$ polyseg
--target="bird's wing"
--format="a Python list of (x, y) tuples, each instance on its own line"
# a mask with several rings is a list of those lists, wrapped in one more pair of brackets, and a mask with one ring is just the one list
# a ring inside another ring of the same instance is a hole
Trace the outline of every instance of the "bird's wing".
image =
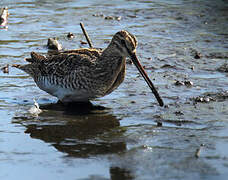
[(60, 77), (68, 75), (72, 73), (72, 71), (83, 71), (86, 69), (88, 69), (94, 65), (96, 57), (93, 57), (88, 55), (84, 53), (78, 53), (72, 52), (74, 53), (59, 53), (61, 54), (51, 56), (50, 58), (41, 60), (38, 67), (41, 73), (41, 75), (45, 76), (50, 75), (54, 75)]
[(75, 54), (80, 54), (84, 55), (83, 54), (87, 55), (91, 57), (99, 57), (101, 54), (103, 50), (100, 48), (82, 48), (80, 49), (76, 49), (61, 51), (50, 51), (48, 55), (50, 56), (48, 57), (54, 56), (52, 55), (66, 54), (77, 53)]

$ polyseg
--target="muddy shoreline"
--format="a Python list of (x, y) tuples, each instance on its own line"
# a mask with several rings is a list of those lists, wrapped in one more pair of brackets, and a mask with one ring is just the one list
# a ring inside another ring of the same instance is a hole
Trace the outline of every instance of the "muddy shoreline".
[[(155, 1), (76, 1), (26, 1), (14, 2), (6, 0), (0, 2), (1, 7), (8, 7), (9, 13), (7, 28), (0, 28), (0, 111), (1, 115), (0, 122), (0, 179), (8, 180), (17, 178), (22, 179), (97, 179), (196, 179), (223, 179), (227, 178), (228, 139), (227, 132), (228, 126), (227, 99), (228, 83), (227, 79), (228, 41), (227, 29), (228, 7), (226, 1), (182, 1), (176, 0), (171, 2)], [(92, 41), (94, 47), (105, 48), (109, 42), (112, 36), (121, 29), (126, 29), (137, 37), (139, 43), (137, 50), (139, 58), (165, 102), (165, 107), (159, 107), (156, 101), (140, 75), (131, 63), (127, 63), (127, 74), (125, 80), (118, 89), (108, 96), (91, 101), (96, 108), (83, 114), (73, 113), (59, 106), (57, 100), (39, 89), (28, 75), (12, 67), (13, 64), (25, 64), (24, 58), (29, 58), (31, 50), (43, 54), (47, 53), (47, 39), (56, 37), (64, 49), (69, 49), (89, 47), (79, 26), (80, 21), (84, 23)], [(34, 107), (34, 98), (40, 106), (42, 112), (38, 114), (32, 114), (30, 110)], [(73, 38), (66, 37), (70, 31), (74, 34)]]

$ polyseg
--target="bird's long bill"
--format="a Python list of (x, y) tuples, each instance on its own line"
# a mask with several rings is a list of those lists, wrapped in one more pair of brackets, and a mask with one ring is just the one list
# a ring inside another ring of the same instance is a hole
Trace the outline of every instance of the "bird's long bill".
[(138, 70), (141, 74), (154, 94), (160, 106), (163, 106), (164, 105), (163, 101), (160, 96), (158, 92), (154, 86), (152, 82), (149, 78), (147, 74), (142, 66), (135, 53), (132, 53), (131, 56), (132, 62), (134, 63)]

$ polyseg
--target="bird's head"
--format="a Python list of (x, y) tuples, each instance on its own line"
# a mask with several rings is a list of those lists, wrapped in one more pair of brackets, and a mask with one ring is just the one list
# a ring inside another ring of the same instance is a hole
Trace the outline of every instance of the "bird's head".
[(164, 105), (163, 101), (157, 91), (141, 64), (137, 57), (136, 53), (137, 41), (135, 36), (128, 32), (124, 30), (117, 32), (113, 37), (111, 44), (113, 45), (114, 44), (116, 49), (119, 51), (122, 56), (129, 57), (135, 65), (151, 89), (158, 101), (161, 107), (162, 106)]
[(113, 36), (112, 43), (116, 44), (116, 48), (118, 48), (118, 49), (124, 56), (128, 57), (132, 57), (132, 55), (136, 53), (137, 42), (136, 37), (127, 31), (123, 30), (118, 32)]

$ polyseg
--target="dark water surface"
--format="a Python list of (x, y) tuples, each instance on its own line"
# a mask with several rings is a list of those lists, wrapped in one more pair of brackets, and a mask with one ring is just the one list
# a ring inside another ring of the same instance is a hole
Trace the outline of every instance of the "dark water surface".
[[(66, 49), (89, 47), (81, 44), (80, 40), (86, 41), (78, 24), (83, 21), (95, 47), (106, 47), (113, 34), (122, 29), (128, 30), (137, 37), (139, 42), (137, 52), (140, 59), (164, 100), (167, 107), (159, 107), (148, 87), (133, 65), (127, 64), (127, 75), (123, 84), (109, 96), (93, 101), (95, 105), (105, 106), (104, 110), (99, 109), (86, 114), (73, 114), (58, 108), (45, 108), (42, 113), (37, 116), (28, 111), (34, 106), (33, 98), (42, 106), (58, 101), (39, 89), (28, 75), (10, 66), (8, 75), (0, 72), (0, 180), (29, 179), (102, 179), (135, 179), (139, 180), (162, 179), (226, 179), (228, 175), (228, 96), (227, 92), (228, 88), (227, 73), (216, 70), (228, 60), (228, 2), (224, 0), (211, 1), (182, 0), (168, 1), (132, 1), (124, 0), (115, 1), (29, 0), (4, 0), (0, 2), (1, 7), (8, 6), (10, 15), (8, 29), (0, 29), (0, 67), (15, 64), (25, 64), (24, 58), (29, 57), (31, 51), (44, 53), (48, 51), (45, 47), (48, 37), (57, 37)], [(193, 81), (192, 87), (173, 85), (177, 81)], [(206, 96), (211, 101), (207, 102), (195, 102), (194, 98)], [(121, 20), (106, 20), (101, 14), (105, 16), (121, 16)], [(72, 32), (77, 36), (70, 41), (65, 37), (68, 32)], [(199, 158), (195, 157), (195, 151), (203, 144)], [(202, 57), (197, 60), (196, 53), (201, 53)], [(157, 127), (157, 121), (162, 122), (162, 127)]]

